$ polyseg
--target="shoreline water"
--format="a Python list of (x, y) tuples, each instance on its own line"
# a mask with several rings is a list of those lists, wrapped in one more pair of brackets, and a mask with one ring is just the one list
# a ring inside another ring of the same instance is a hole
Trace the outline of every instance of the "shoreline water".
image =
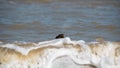
[[(62, 39), (58, 39), (47, 41), (45, 41), (37, 43), (11, 43), (13, 44), (7, 43), (6, 44), (2, 43), (0, 45), (0, 63), (0, 68), (11, 68), (9, 67), (16, 68), (20, 67), (25, 68), (29, 68), (27, 67), (36, 68), (38, 67), (43, 68), (61, 68), (59, 67), (65, 68), (69, 67), (70, 68), (76, 67), (77, 68), (83, 67), (90, 68), (119, 68), (120, 66), (120, 42), (116, 42), (102, 41), (86, 42), (82, 40), (75, 41), (70, 39), (71, 38), (67, 37)], [(71, 64), (71, 66), (65, 65), (60, 65), (64, 63), (67, 64)], [(71, 62), (69, 62), (65, 61), (67, 60)]]
[[(120, 18), (120, 1), (116, 0), (99, 0), (101, 1), (93, 0), (88, 0), (90, 1), (84, 0), (68, 0), (70, 1), (62, 0), (24, 0), (26, 1), (20, 0), (0, 0), (0, 68), (120, 68), (120, 24), (119, 26)], [(61, 39), (53, 39), (58, 33), (62, 33), (70, 37), (68, 37)], [(42, 41), (44, 42), (39, 42)]]

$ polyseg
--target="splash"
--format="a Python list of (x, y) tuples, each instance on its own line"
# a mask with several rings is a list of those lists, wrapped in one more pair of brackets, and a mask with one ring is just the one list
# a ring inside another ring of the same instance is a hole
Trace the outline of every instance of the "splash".
[[(58, 39), (47, 41), (36, 43), (26, 43), (28, 42), (21, 43), (17, 42), (11, 43), (6, 43), (0, 42), (0, 68), (84, 68), (82, 67), (91, 68), (120, 68), (120, 42), (114, 42), (104, 41), (86, 42), (82, 40), (77, 40), (79, 41), (72, 40), (68, 37), (62, 39)], [(64, 63), (68, 66), (63, 65), (65, 66), (61, 67), (60, 63)]]

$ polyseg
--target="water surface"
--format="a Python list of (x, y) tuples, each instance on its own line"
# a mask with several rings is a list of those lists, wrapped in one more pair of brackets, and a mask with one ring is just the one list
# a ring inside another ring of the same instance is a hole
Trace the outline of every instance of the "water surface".
[(95, 40), (97, 38), (103, 38), (109, 41), (120, 41), (120, 24), (119, 26), (120, 20), (120, 1), (118, 0), (95, 1), (93, 0), (86, 1), (80, 0), (73, 0), (75, 1), (69, 0), (70, 1), (62, 0), (56, 0), (52, 1), (48, 0), (34, 0), (28, 0), (24, 1), (20, 0), (1, 0), (0, 3), (0, 41), (25, 41), (34, 42), (47, 40), (54, 39), (55, 36), (60, 33), (64, 33), (65, 35), (71, 37), (72, 39), (79, 40), (81, 39), (87, 41)]

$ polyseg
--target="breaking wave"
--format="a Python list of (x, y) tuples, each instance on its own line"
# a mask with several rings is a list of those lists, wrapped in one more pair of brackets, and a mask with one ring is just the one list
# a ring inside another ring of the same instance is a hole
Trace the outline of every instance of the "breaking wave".
[(79, 41), (72, 40), (68, 37), (66, 37), (66, 38), (50, 40), (51, 41), (46, 41), (37, 43), (27, 42), (18, 42), (8, 43), (0, 42), (0, 68), (120, 68), (120, 42), (114, 42), (99, 40), (92, 42), (86, 42), (82, 40), (77, 40)]

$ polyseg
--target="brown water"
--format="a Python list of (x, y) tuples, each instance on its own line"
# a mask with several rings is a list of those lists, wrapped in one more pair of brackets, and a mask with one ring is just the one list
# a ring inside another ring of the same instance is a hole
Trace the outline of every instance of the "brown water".
[(109, 41), (120, 41), (120, 24), (119, 26), (120, 20), (120, 0), (100, 0), (102, 1), (94, 0), (24, 0), (0, 0), (0, 41), (7, 41), (11, 42), (12, 41), (25, 41), (34, 42), (47, 40), (52, 39), (54, 39), (55, 36), (60, 33), (64, 33), (67, 36), (71, 37), (72, 39), (79, 40), (81, 39), (87, 41), (95, 40), (97, 38), (104, 38)]

